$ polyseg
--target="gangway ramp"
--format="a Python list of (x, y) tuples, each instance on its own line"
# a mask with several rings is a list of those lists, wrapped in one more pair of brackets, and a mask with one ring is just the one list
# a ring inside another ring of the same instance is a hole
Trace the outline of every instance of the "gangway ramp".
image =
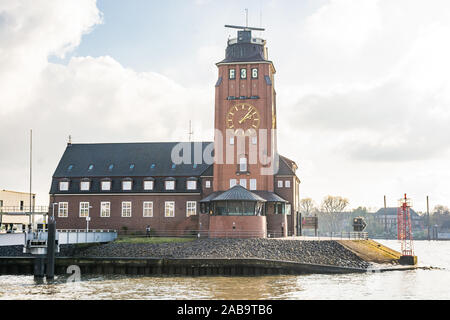
[[(117, 231), (113, 230), (56, 230), (56, 238), (58, 245), (65, 244), (97, 243), (105, 243), (114, 241), (117, 237)], [(21, 245), (26, 246), (30, 242), (40, 241), (45, 242), (48, 238), (48, 232), (34, 232), (32, 233), (10, 233), (0, 234), (0, 246), (14, 246)]]

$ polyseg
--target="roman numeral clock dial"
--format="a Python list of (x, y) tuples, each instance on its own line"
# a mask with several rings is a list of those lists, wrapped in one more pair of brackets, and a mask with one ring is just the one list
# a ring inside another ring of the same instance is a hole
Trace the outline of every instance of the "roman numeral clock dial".
[(255, 107), (250, 104), (246, 103), (241, 103), (231, 107), (226, 116), (226, 124), (228, 129), (236, 130), (241, 129), (245, 131), (252, 129), (256, 130), (259, 129), (260, 123), (260, 115), (258, 111)]

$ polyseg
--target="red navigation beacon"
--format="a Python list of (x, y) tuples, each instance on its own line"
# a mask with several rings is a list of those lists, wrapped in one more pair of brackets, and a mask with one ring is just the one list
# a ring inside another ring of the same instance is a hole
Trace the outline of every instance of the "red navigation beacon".
[(412, 228), (410, 211), (411, 205), (411, 200), (407, 198), (407, 195), (405, 194), (404, 198), (399, 200), (399, 205), (397, 217), (398, 240), (401, 242), (401, 251), (402, 255), (400, 261), (401, 264), (414, 265), (417, 263), (417, 258), (414, 254)]

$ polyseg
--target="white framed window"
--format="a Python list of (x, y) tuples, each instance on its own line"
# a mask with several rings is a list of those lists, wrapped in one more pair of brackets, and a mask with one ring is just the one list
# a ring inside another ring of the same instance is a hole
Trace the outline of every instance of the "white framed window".
[(100, 211), (100, 216), (103, 217), (110, 217), (110, 208), (111, 206), (110, 202), (101, 202)]
[(154, 188), (154, 181), (152, 180), (145, 180), (144, 183), (144, 190), (153, 190)]
[(237, 185), (237, 180), (235, 179), (230, 179), (230, 188), (231, 188)]
[(290, 188), (291, 186), (291, 184), (289, 180), (286, 180), (285, 183), (285, 188)]
[(284, 181), (280, 180), (278, 182), (278, 188), (283, 188), (283, 182)]
[(196, 210), (197, 206), (197, 202), (195, 201), (187, 201), (186, 204), (186, 213), (187, 217), (189, 217), (197, 214)]
[(211, 181), (207, 180), (205, 183), (205, 188), (209, 188), (207, 189), (211, 188)]
[(197, 181), (193, 180), (188, 180), (187, 183), (187, 189), (190, 190), (196, 190), (197, 188)]
[(58, 217), (63, 218), (67, 218), (68, 216), (68, 202), (59, 202), (58, 205)]
[(143, 202), (143, 217), (153, 217), (153, 202)]
[(130, 180), (124, 180), (126, 181), (122, 181), (122, 190), (127, 191), (133, 190), (132, 189), (132, 181)]
[(231, 137), (230, 139), (229, 137), (229, 143), (230, 145), (234, 145), (235, 143), (235, 137)]
[(242, 172), (247, 172), (247, 158), (243, 157), (241, 157), (239, 161), (239, 171)]
[(291, 215), (291, 204), (286, 204), (285, 208), (286, 212), (287, 215)]
[(101, 184), (101, 190), (104, 191), (110, 191), (111, 189), (111, 181), (102, 181)]
[(252, 77), (253, 79), (257, 79), (258, 77), (258, 68), (253, 68), (252, 71)]
[(229, 78), (230, 80), (234, 80), (236, 77), (236, 70), (234, 69), (230, 69), (229, 72)]
[(240, 78), (243, 79), (247, 79), (247, 69), (243, 68), (245, 69), (240, 69)]
[(69, 187), (69, 182), (67, 181), (60, 181), (59, 184), (59, 190), (62, 191), (68, 191)]
[(245, 188), (247, 188), (247, 179), (240, 179), (240, 185)]
[(83, 218), (84, 217), (88, 217), (89, 215), (89, 211), (90, 205), (89, 207), (89, 202), (80, 202), (80, 206), (79, 217)]
[(174, 217), (175, 215), (175, 202), (171, 201), (166, 201), (165, 204), (165, 217)]
[(132, 215), (132, 203), (129, 201), (125, 201), (123, 202), (122, 203), (122, 212), (121, 216), (124, 217), (131, 217)]
[(257, 190), (257, 180), (255, 179), (250, 179), (250, 190)]
[(251, 141), (253, 145), (257, 145), (257, 142), (258, 140), (256, 136), (252, 136), (254, 137), (251, 137)]
[(81, 181), (80, 184), (80, 190), (83, 191), (89, 191), (90, 187), (90, 181)]
[(165, 181), (165, 189), (168, 190), (175, 190), (175, 181), (171, 180), (169, 181)]

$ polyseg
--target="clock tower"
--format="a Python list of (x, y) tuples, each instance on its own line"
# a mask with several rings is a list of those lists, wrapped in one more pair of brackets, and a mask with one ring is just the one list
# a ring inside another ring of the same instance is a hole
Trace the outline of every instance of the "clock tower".
[(240, 185), (249, 190), (257, 190), (274, 191), (274, 176), (278, 169), (278, 157), (276, 145), (276, 94), (274, 88), (274, 81), (275, 67), (269, 59), (265, 40), (252, 36), (252, 31), (263, 31), (265, 29), (233, 26), (225, 26), (231, 28), (238, 29), (237, 38), (229, 39), (225, 59), (217, 64), (218, 70), (218, 80), (216, 84), (215, 99), (215, 153), (213, 191), (225, 191), (236, 185)]

